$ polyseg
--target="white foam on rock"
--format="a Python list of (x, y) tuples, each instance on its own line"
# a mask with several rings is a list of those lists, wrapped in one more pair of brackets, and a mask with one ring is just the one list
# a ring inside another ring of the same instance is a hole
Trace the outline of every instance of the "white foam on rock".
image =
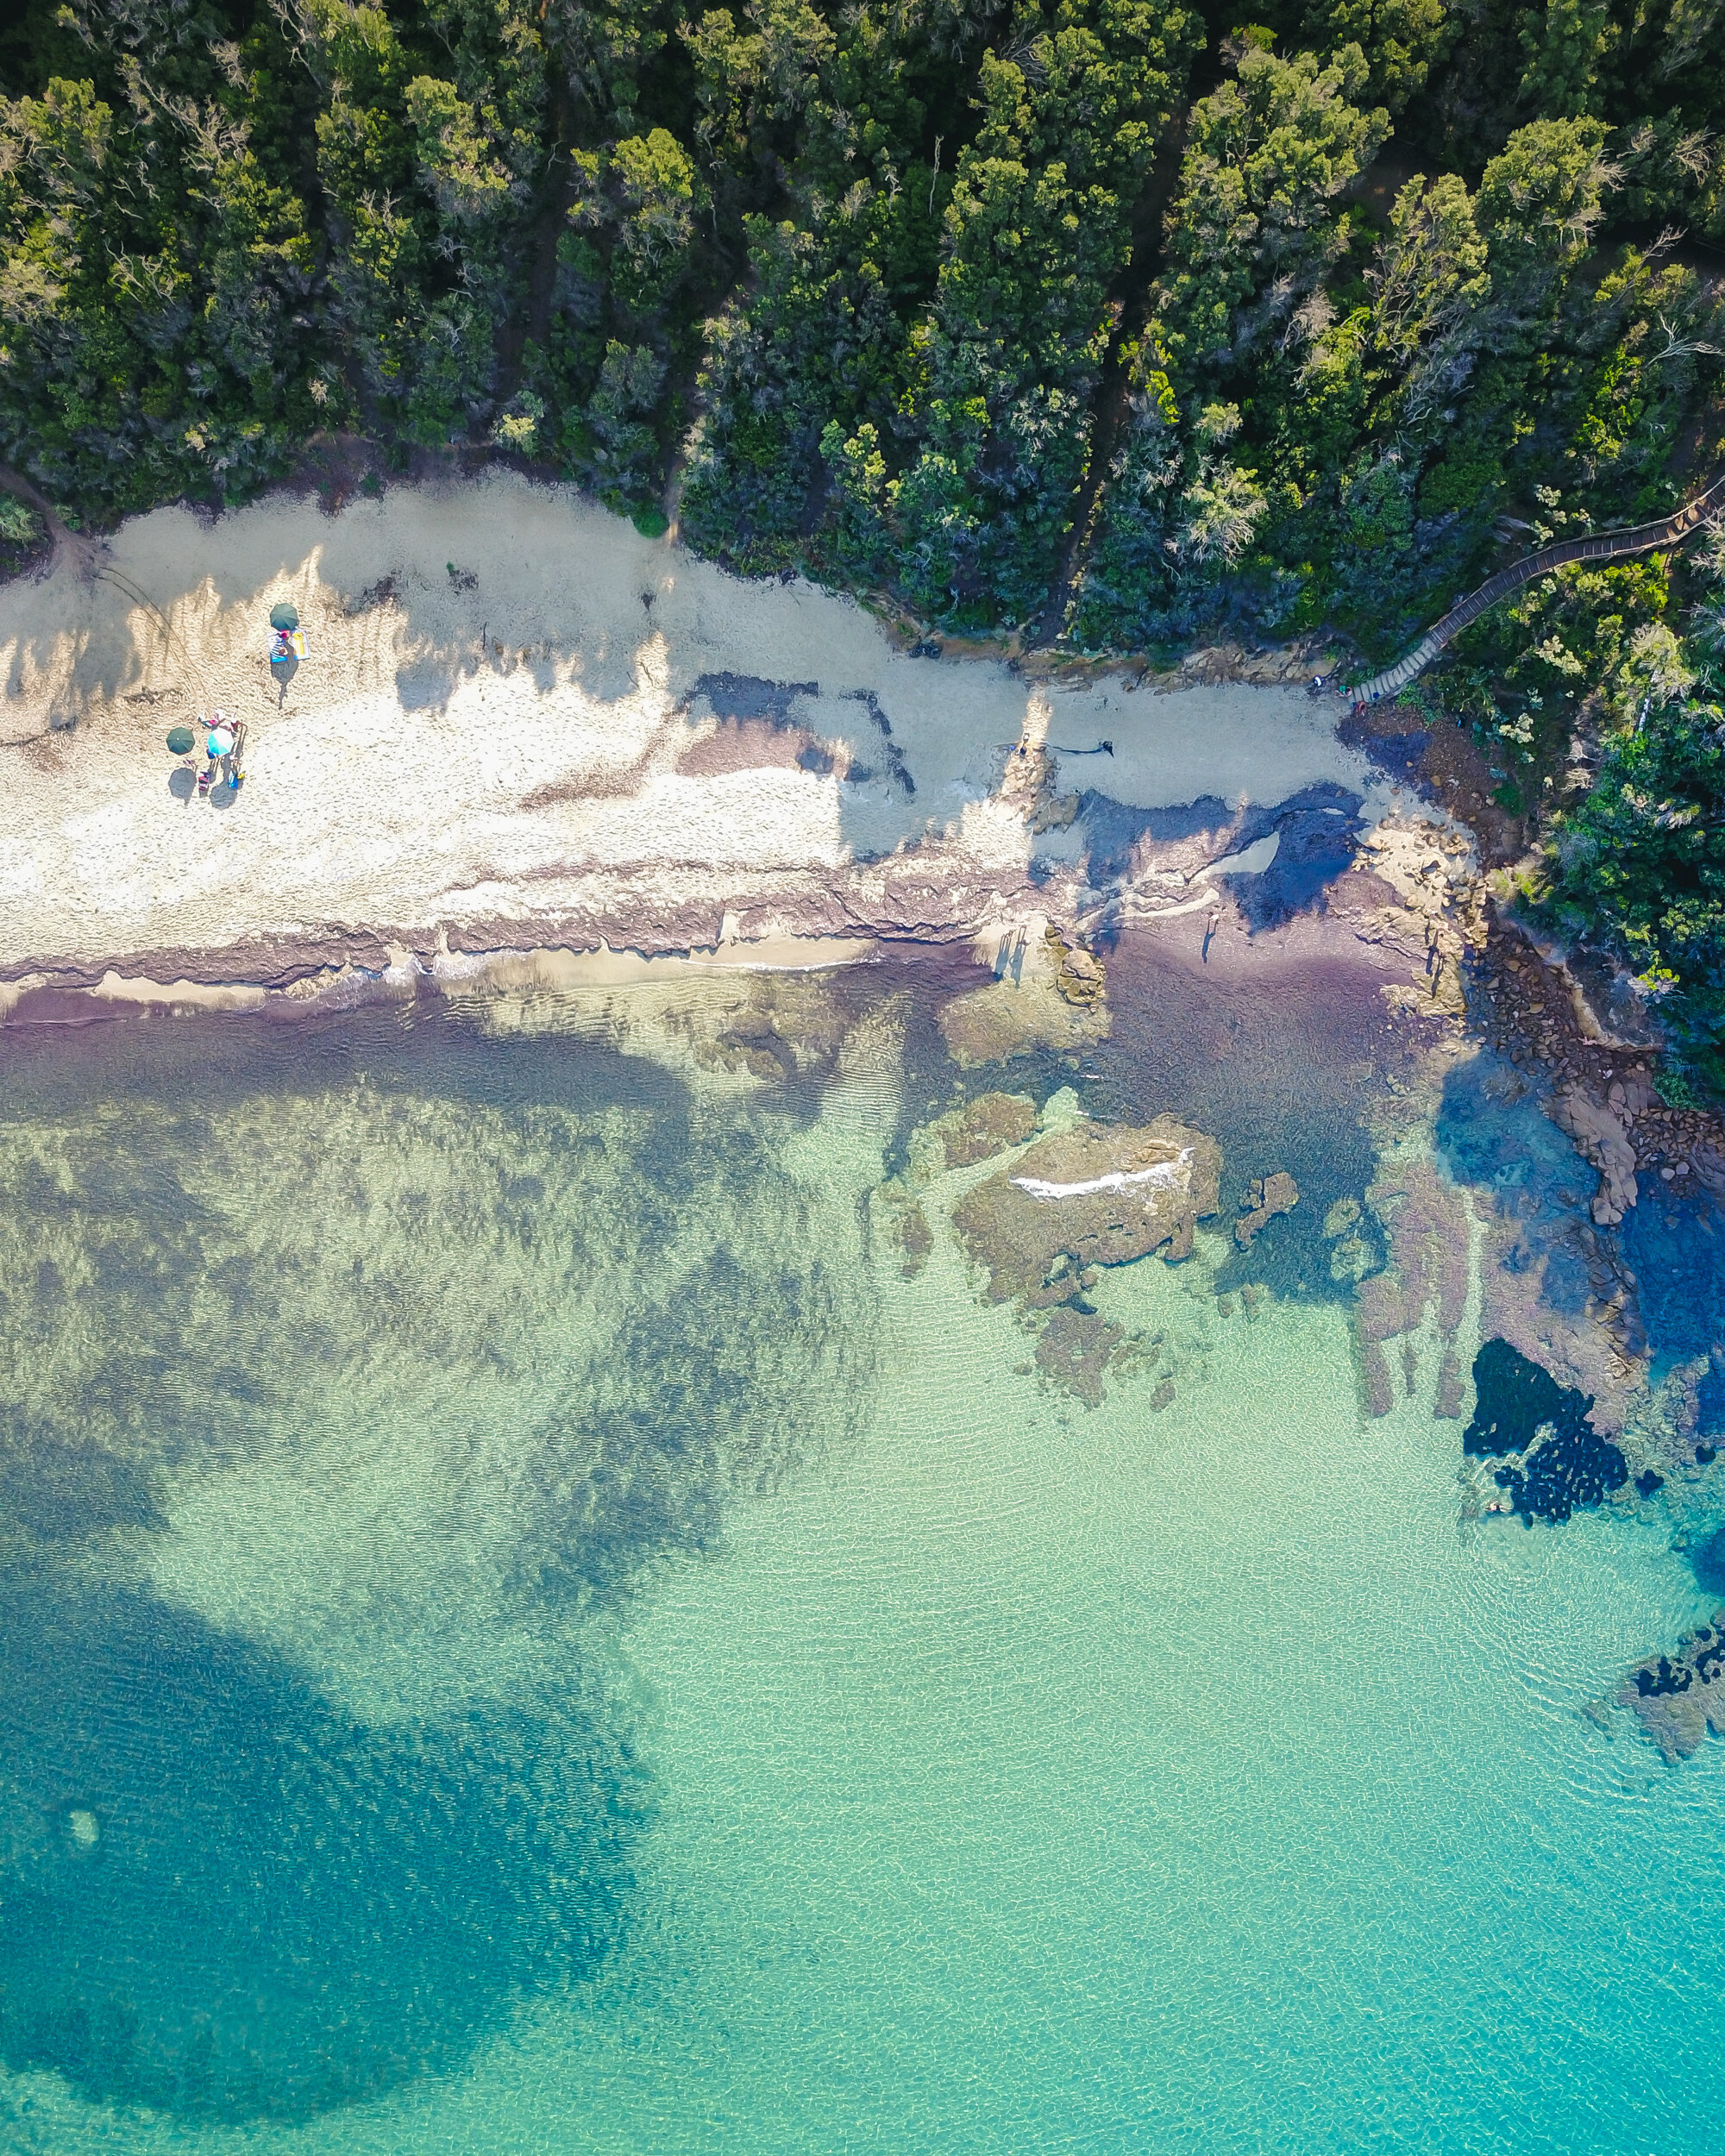
[(1182, 1187), (1189, 1181), (1192, 1148), (1182, 1148), (1175, 1158), (1138, 1170), (1114, 1170), (1092, 1179), (1070, 1183), (1055, 1182), (1034, 1177), (1013, 1176), (1013, 1184), (1039, 1200), (1053, 1200), (1124, 1190), (1132, 1186)]

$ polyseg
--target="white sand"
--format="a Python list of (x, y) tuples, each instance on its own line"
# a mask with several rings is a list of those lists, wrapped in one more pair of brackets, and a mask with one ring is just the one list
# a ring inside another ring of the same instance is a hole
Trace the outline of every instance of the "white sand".
[[(1333, 737), (1337, 706), (1288, 689), (1210, 686), (1160, 697), (1120, 683), (1041, 692), (995, 662), (907, 659), (864, 609), (808, 586), (742, 583), (561, 491), (499, 473), (442, 487), (399, 487), (326, 517), (313, 501), (277, 498), (214, 522), (172, 508), (125, 524), (88, 579), (73, 562), (0, 591), (0, 970), (133, 959), (200, 959), (249, 944), (334, 946), (362, 932), (426, 951), (445, 933), (465, 945), (610, 943), (662, 950), (771, 937), (979, 929), (1021, 911), (1032, 843), (1022, 799), (999, 792), (1009, 750), (1025, 736), (1067, 750), (1111, 737), (1116, 755), (1067, 761), (1060, 779), (1145, 807), (1197, 799), (1271, 803), (1323, 778), (1367, 791), (1367, 767)], [(247, 724), (246, 783), (236, 796), (175, 798), (191, 780), (164, 747), (167, 728), (220, 707)], [(697, 680), (722, 674), (807, 686), (778, 699), (778, 719), (720, 720)], [(299, 608), (310, 653), (286, 683), (267, 662), (269, 608), (285, 598)]]

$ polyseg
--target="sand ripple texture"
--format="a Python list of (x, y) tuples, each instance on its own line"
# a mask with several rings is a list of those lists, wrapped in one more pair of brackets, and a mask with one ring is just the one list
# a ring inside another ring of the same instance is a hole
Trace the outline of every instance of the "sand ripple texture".
[[(1325, 779), (1365, 790), (1366, 767), (1333, 738), (1334, 710), (1284, 689), (1207, 688), (1166, 698), (1110, 687), (1036, 692), (997, 663), (912, 660), (856, 605), (806, 586), (742, 583), (557, 489), (499, 474), (455, 488), (401, 487), (324, 517), (313, 502), (276, 498), (215, 522), (170, 508), (122, 527), (86, 581), (70, 566), (0, 593), (0, 966), (180, 953), (267, 950), (367, 931), (434, 950), (439, 936), (496, 946), (571, 939), (672, 950), (787, 928), (957, 931), (991, 921), (1026, 886), (1032, 840), (1021, 806), (997, 795), (1008, 754), (1022, 738), (1077, 748), (1116, 736), (1107, 784), (1126, 802), (1277, 801)], [(163, 745), (168, 727), (219, 705), (248, 727), (244, 788), (200, 800)], [(289, 672), (267, 663), (267, 614), (280, 600), (299, 609), (310, 655)]]

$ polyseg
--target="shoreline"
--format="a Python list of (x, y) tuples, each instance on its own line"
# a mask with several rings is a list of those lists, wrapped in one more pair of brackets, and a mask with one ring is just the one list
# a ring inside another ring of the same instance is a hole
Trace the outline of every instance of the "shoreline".
[[(530, 975), (547, 987), (614, 988), (656, 983), (675, 975), (720, 976), (752, 973), (802, 973), (877, 962), (887, 941), (861, 937), (780, 935), (746, 943), (654, 951), (599, 945), (478, 943), (459, 950), (435, 945), (421, 951), (391, 938), (358, 956), (350, 949), (340, 962), (318, 955), (322, 946), (308, 945), (267, 980), (249, 976), (239, 955), (209, 954), (202, 972), (159, 975), (108, 967), (34, 968), (0, 981), (0, 1028), (55, 1022), (61, 1002), (89, 1008), (91, 1018), (160, 1010), (178, 1015), (257, 1012), (310, 1012), (366, 1000), (386, 1000), (422, 982), (444, 991), (514, 982)], [(899, 939), (928, 948), (925, 939)], [(162, 953), (170, 962), (182, 954)]]

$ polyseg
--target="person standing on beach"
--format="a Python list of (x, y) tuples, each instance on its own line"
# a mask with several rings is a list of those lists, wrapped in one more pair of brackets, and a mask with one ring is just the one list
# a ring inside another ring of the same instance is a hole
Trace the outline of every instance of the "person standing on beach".
[(235, 744), (235, 730), (218, 707), (214, 713), (214, 723), (207, 736), (206, 746), (210, 765), (206, 780), (212, 780), (218, 768), (230, 787), (234, 785), (232, 760)]

